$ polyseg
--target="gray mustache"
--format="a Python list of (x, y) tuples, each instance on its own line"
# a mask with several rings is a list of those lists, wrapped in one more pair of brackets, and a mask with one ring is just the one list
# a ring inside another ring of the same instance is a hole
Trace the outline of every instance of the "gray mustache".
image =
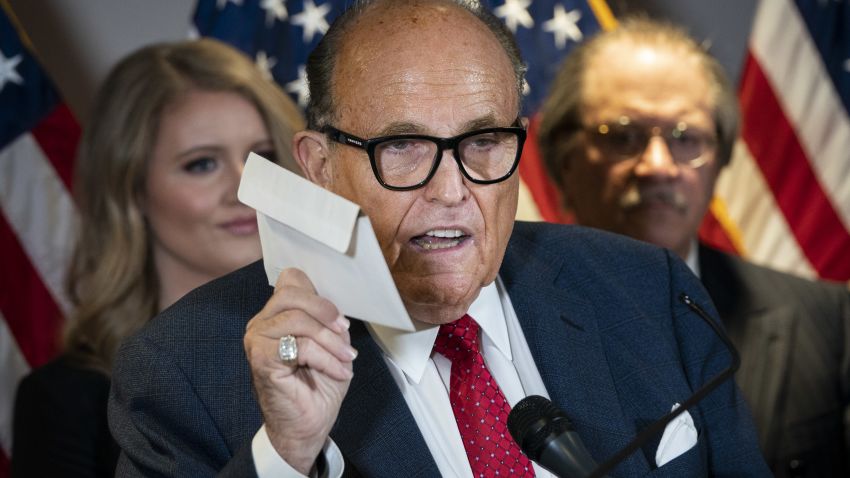
[(620, 207), (625, 210), (634, 209), (645, 205), (648, 203), (662, 203), (674, 208), (683, 213), (687, 208), (687, 203), (685, 197), (679, 192), (669, 188), (660, 187), (646, 188), (641, 188), (637, 185), (633, 185), (622, 195), (619, 201)]

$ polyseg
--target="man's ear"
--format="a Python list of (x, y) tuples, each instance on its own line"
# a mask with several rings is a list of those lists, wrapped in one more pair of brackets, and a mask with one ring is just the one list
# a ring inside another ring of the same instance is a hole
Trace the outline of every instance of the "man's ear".
[(316, 131), (309, 130), (305, 130), (295, 133), (293, 140), (293, 156), (307, 179), (327, 189), (330, 185), (331, 177), (328, 146), (325, 135)]

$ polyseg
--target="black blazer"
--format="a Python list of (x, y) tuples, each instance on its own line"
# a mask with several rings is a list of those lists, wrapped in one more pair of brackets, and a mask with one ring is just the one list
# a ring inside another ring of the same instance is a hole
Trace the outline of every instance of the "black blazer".
[(61, 356), (46, 365), (37, 369), (22, 380), (17, 391), (14, 415), (11, 472), (12, 477), (114, 477), (119, 448), (112, 438), (107, 425), (106, 410), (110, 381), (104, 373), (78, 366), (65, 356)]
[(850, 304), (850, 291), (841, 285), (810, 281), (755, 265), (702, 245), (699, 251), (700, 270), (703, 283), (715, 304), (732, 340), (741, 353), (742, 366), (737, 375), (737, 382), (751, 406), (765, 458), (777, 477), (850, 477)]

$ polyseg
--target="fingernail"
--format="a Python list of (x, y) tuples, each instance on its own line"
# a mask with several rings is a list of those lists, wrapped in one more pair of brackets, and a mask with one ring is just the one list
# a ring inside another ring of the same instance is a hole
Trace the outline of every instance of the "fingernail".
[(347, 318), (342, 315), (339, 315), (336, 320), (336, 323), (344, 330), (348, 330), (350, 327), (350, 322)]
[(346, 378), (349, 379), (353, 378), (353, 370), (346, 368), (345, 371)]
[(358, 355), (358, 351), (354, 348), (349, 346), (348, 353), (352, 362)]

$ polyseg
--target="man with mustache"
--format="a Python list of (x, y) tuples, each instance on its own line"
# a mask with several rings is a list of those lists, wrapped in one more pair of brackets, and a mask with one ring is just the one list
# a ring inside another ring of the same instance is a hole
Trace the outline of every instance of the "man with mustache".
[(599, 34), (574, 50), (566, 59), (543, 110), (539, 141), (549, 173), (560, 187), (568, 209), (573, 212), (578, 223), (626, 235), (672, 250), (701, 278), (742, 357), (742, 368), (735, 377), (751, 406), (766, 460), (777, 476), (847, 476), (850, 439), (850, 299), (845, 287), (808, 281), (757, 266), (698, 243), (697, 230), (708, 207), (719, 171), (729, 162), (739, 123), (736, 96), (718, 62), (681, 29), (645, 19), (627, 19), (614, 31)]

